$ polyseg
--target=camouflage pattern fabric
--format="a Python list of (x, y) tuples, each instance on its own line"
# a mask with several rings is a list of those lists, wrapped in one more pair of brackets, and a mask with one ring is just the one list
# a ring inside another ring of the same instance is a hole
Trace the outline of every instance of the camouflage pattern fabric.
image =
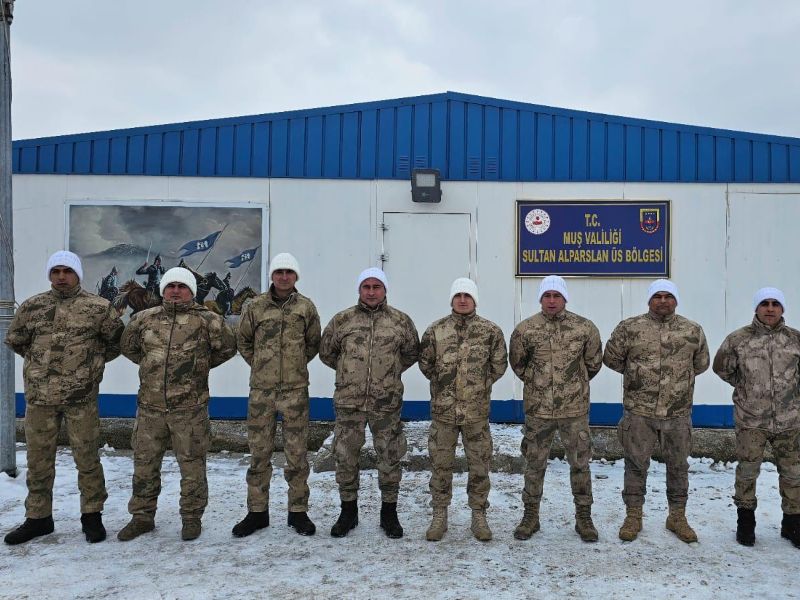
[(139, 406), (131, 440), (134, 456), (133, 491), (127, 508), (132, 515), (150, 520), (154, 519), (161, 487), (161, 468), (163, 457), (169, 445), (173, 448), (181, 473), (179, 509), (183, 520), (201, 518), (208, 501), (208, 488), (206, 476), (206, 457), (210, 444), (210, 425), (206, 405), (180, 410), (166, 412)]
[(623, 375), (623, 402), (625, 410), (636, 415), (666, 419), (691, 415), (695, 378), (707, 369), (710, 361), (705, 335), (700, 325), (676, 314), (662, 318), (648, 313), (624, 320), (618, 324), (607, 343), (603, 358), (605, 365)]
[(493, 447), (488, 421), (457, 424), (440, 421), (434, 417), (429, 432), (428, 448), (432, 464), (429, 486), (434, 507), (448, 507), (452, 498), (453, 466), (457, 441), (460, 433), (468, 464), (468, 475), (467, 490), (469, 507), (474, 510), (484, 510), (489, 507), (488, 496), (490, 489), (490, 481), (489, 477)]
[(62, 421), (66, 421), (66, 429), (78, 475), (78, 487), (80, 491), (80, 509), (82, 514), (102, 511), (107, 497), (103, 469), (98, 455), (99, 437), (99, 422), (97, 405), (94, 398), (68, 405), (52, 406), (27, 403), (24, 423), (27, 449), (27, 479), (28, 495), (25, 502), (26, 518), (44, 518), (52, 515), (52, 493), (55, 474), (55, 464), (57, 445), (57, 438)]
[(407, 444), (399, 411), (387, 412), (377, 412), (354, 409), (337, 408), (334, 430), (333, 451), (336, 464), (336, 479), (342, 501), (352, 501), (357, 500), (359, 485), (359, 453), (365, 442), (365, 426), (369, 425), (378, 462), (377, 466), (380, 490), (383, 502), (396, 503), (402, 474), (401, 461), (407, 450)]
[(552, 317), (541, 312), (523, 321), (515, 327), (510, 339), (510, 361), (511, 367), (524, 384), (523, 396), (526, 415), (544, 418), (571, 418), (588, 414), (590, 398), (589, 380), (597, 374), (602, 366), (602, 346), (598, 329), (591, 321), (564, 309)]
[(390, 306), (385, 301), (373, 310), (362, 303), (336, 314), (324, 330), (319, 354), (323, 363), (336, 370), (334, 404), (337, 409), (356, 409), (373, 412), (399, 412), (403, 396), (402, 373), (417, 361), (419, 352), (419, 339), (415, 326), (408, 315)]
[(779, 476), (779, 490), (782, 500), (782, 512), (789, 515), (800, 514), (800, 429), (786, 430), (776, 433), (758, 429), (745, 428), (737, 426), (736, 433), (736, 449), (738, 462), (736, 471), (734, 503), (739, 508), (754, 510), (757, 506), (756, 485), (767, 441), (771, 444)]
[(123, 324), (107, 300), (84, 291), (79, 285), (67, 292), (50, 291), (31, 297), (22, 304), (11, 322), (5, 342), (16, 353), (24, 357), (23, 370), (26, 403), (33, 405), (66, 405), (95, 402), (106, 362), (113, 360), (120, 354), (119, 342), (123, 329)]
[(546, 469), (555, 432), (558, 431), (570, 466), (570, 482), (575, 506), (591, 506), (593, 501), (590, 468), (590, 462), (592, 454), (592, 443), (587, 415), (561, 419), (541, 418), (528, 414), (526, 416), (524, 434), (521, 446), (521, 453), (525, 459), (524, 486), (522, 497), (524, 504), (538, 506), (541, 500)]
[(489, 415), (491, 387), (507, 370), (507, 355), (503, 333), (497, 325), (473, 312), (469, 315), (452, 314), (433, 323), (424, 333), (420, 346), (419, 368), (430, 381), (431, 399), (431, 412), (434, 419), (444, 423), (458, 424), (486, 422)]
[(307, 455), (309, 424), (309, 401), (307, 387), (295, 390), (271, 390), (250, 389), (247, 424), (251, 463), (246, 475), (247, 487), (247, 504), (249, 512), (263, 512), (268, 510), (270, 485), (272, 474), (271, 458), (273, 453), (276, 428), (276, 416), (279, 411), (283, 417), (283, 432), (286, 463), (284, 476), (288, 484), (288, 512), (307, 512), (309, 496), (308, 478), (309, 466)]
[(318, 353), (320, 344), (320, 322), (316, 307), (310, 299), (295, 291), (282, 303), (276, 302), (270, 290), (249, 302), (243, 310), (237, 334), (238, 349), (247, 363), (251, 366), (250, 385), (252, 389), (269, 390), (277, 386), (284, 390), (292, 390), (309, 386), (308, 364)]
[(160, 306), (143, 311), (133, 316), (122, 335), (121, 348), (124, 355), (139, 366), (140, 387), (138, 397), (138, 406), (166, 410), (205, 407), (209, 401), (208, 380), (209, 370), (229, 360), (236, 352), (236, 342), (234, 334), (221, 316), (194, 302), (174, 303), (166, 302)]
[(714, 372), (734, 387), (733, 398), (736, 425), (748, 429), (762, 429), (772, 433), (800, 429), (800, 332), (787, 326), (782, 318), (775, 328), (769, 328), (754, 317), (752, 324), (737, 330), (727, 336), (714, 358), (713, 367)]
[(645, 417), (626, 411), (618, 426), (618, 436), (623, 448), (625, 464), (622, 496), (626, 507), (643, 507), (646, 491), (647, 474), (652, 454), (657, 446), (666, 467), (666, 495), (670, 505), (685, 506), (688, 498), (688, 459), (691, 449), (692, 440), (691, 417), (687, 416), (663, 419)]

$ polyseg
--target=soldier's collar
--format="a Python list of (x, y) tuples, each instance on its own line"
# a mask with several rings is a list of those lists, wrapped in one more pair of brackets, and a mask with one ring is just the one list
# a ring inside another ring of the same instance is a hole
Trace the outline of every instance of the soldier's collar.
[(273, 302), (279, 304), (283, 304), (287, 301), (294, 297), (297, 292), (297, 288), (293, 288), (289, 295), (284, 298), (280, 298), (275, 291), (274, 284), (270, 284), (269, 295)]
[(379, 311), (384, 309), (387, 305), (387, 300), (385, 299), (379, 304), (373, 308), (367, 305), (360, 300), (358, 302), (357, 306), (362, 310), (366, 312), (370, 312), (370, 313)]
[(186, 313), (193, 307), (195, 303), (194, 299), (187, 302), (172, 302), (164, 301), (162, 305), (163, 309), (167, 314), (171, 316), (180, 313)]
[(560, 321), (565, 319), (567, 312), (566, 308), (552, 316), (548, 315), (542, 310), (542, 314), (547, 320), (554, 321)]
[(781, 317), (778, 323), (774, 327), (770, 327), (759, 320), (755, 314), (753, 320), (753, 325), (758, 328), (766, 332), (777, 331), (781, 329), (785, 326), (785, 322), (784, 317)]
[(649, 318), (657, 322), (661, 323), (665, 323), (669, 322), (674, 319), (677, 315), (677, 313), (673, 313), (669, 315), (662, 317), (653, 313), (652, 311), (648, 310), (647, 314)]
[(453, 310), (452, 309), (451, 314), (454, 318), (464, 321), (468, 321), (471, 320), (477, 316), (477, 311), (475, 310), (467, 314), (460, 314)]
[(54, 296), (60, 299), (67, 299), (75, 297), (81, 292), (81, 286), (79, 282), (76, 286), (63, 292), (53, 287), (52, 286), (50, 291)]

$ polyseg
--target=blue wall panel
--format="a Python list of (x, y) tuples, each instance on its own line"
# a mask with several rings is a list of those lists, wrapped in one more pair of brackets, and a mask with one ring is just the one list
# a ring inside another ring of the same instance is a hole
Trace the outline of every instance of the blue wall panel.
[(376, 176), (377, 154), (377, 110), (368, 110), (361, 113), (360, 143), (359, 172), (361, 177), (373, 178)]
[(162, 163), (162, 152), (163, 136), (160, 134), (151, 134), (146, 136), (145, 153), (145, 174), (150, 175), (158, 175), (163, 172)]
[(215, 127), (207, 127), (200, 130), (199, 144), (198, 149), (198, 174), (202, 176), (212, 176), (216, 174), (216, 153), (217, 133), (218, 129)]
[(467, 104), (466, 135), (466, 180), (481, 180), (483, 172), (483, 106), (473, 103)]
[(495, 107), (487, 106), (484, 111), (484, 168), (483, 179), (494, 181), (499, 179), (500, 162), (500, 113), (499, 109)]
[(643, 161), (642, 154), (642, 141), (643, 133), (642, 128), (634, 126), (627, 126), (625, 129), (625, 181), (640, 181), (643, 179), (642, 168)]
[(431, 109), (431, 123), (430, 136), (431, 140), (430, 151), (430, 164), (431, 168), (439, 169), (440, 173), (446, 174), (448, 170), (447, 143), (448, 123), (447, 106), (447, 102), (433, 102)]
[(200, 132), (197, 128), (184, 131), (183, 136), (181, 159), (181, 174), (185, 176), (193, 176), (198, 174), (199, 144)]
[(414, 105), (413, 115), (412, 164), (414, 168), (429, 168), (430, 162), (430, 110), (427, 104)]
[(287, 177), (288, 145), (288, 120), (282, 119), (272, 122), (270, 130), (271, 135), (270, 144), (270, 176), (275, 177)]
[(449, 92), (428, 96), (234, 118), (17, 141), (13, 144), (12, 156), (14, 173), (50, 173), (265, 177), (387, 178), (408, 179), (412, 167), (438, 167), (444, 180), (565, 181), (800, 182), (797, 161), (800, 139), (729, 131), (583, 112)]
[(378, 178), (390, 179), (394, 177), (394, 152), (395, 112), (393, 108), (384, 108), (379, 111), (378, 124)]
[(164, 133), (162, 148), (162, 162), (164, 175), (180, 175), (181, 142), (182, 138), (181, 132), (175, 131)]
[(351, 112), (343, 114), (342, 129), (341, 173), (341, 177), (354, 179), (358, 177), (358, 160), (359, 138), (359, 113)]
[(648, 127), (644, 129), (643, 156), (643, 180), (648, 181), (659, 181), (661, 178), (661, 143), (660, 130)]
[(553, 153), (554, 143), (553, 138), (554, 134), (553, 129), (553, 116), (549, 114), (544, 114), (538, 113), (536, 117), (536, 179), (542, 181), (551, 181), (553, 177), (554, 164)]
[(289, 153), (288, 172), (290, 177), (298, 178), (305, 176), (305, 159), (306, 137), (306, 123), (304, 118), (289, 119)]
[(555, 180), (560, 181), (566, 181), (570, 179), (571, 171), (571, 143), (572, 139), (571, 122), (569, 118), (562, 116), (555, 116), (554, 121), (554, 168), (553, 175)]
[(625, 179), (624, 174), (625, 154), (624, 147), (624, 125), (616, 123), (609, 123), (607, 127), (607, 143), (606, 176), (608, 180), (615, 181), (620, 181)]
[(251, 172), (252, 154), (251, 155), (252, 143), (252, 136), (253, 126), (248, 123), (235, 126), (235, 142), (233, 172), (234, 176), (243, 177), (250, 176)]
[(323, 177), (335, 178), (339, 177), (340, 167), (341, 119), (340, 113), (326, 117), (324, 125), (323, 166)]
[(411, 168), (412, 136), (412, 106), (402, 106), (397, 108), (396, 113), (396, 118), (395, 155), (395, 167), (394, 176), (400, 179), (410, 179)]

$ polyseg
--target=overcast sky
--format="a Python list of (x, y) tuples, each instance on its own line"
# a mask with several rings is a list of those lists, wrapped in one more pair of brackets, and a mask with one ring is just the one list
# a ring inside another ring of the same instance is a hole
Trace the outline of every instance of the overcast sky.
[(299, 109), (441, 92), (448, 90), (553, 106), (674, 122), (800, 137), (800, 3), (795, 0), (746, 1), (732, 0), (621, 1), (445, 0), (17, 0), (11, 34), (14, 139)]

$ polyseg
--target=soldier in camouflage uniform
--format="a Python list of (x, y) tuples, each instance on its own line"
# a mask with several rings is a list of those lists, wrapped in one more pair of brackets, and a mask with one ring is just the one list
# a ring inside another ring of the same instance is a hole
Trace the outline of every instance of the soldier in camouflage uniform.
[(419, 338), (413, 323), (408, 315), (388, 305), (386, 300), (387, 278), (382, 269), (370, 268), (362, 272), (357, 281), (358, 304), (336, 314), (323, 331), (319, 357), (324, 364), (336, 370), (334, 401), (336, 412), (333, 447), (336, 464), (336, 477), (341, 499), (341, 514), (331, 530), (332, 537), (343, 537), (358, 524), (357, 496), (359, 485), (359, 453), (365, 442), (365, 426), (369, 424), (378, 461), (379, 486), (382, 497), (380, 525), (389, 538), (401, 538), (404, 533), (397, 516), (397, 503), (401, 471), (400, 462), (407, 449), (400, 413), (403, 396), (402, 373), (418, 360)]
[(618, 434), (624, 451), (625, 467), (623, 498), (626, 508), (626, 518), (619, 532), (620, 540), (633, 541), (642, 529), (642, 512), (646, 491), (646, 479), (651, 456), (657, 445), (666, 466), (667, 497), (670, 508), (665, 527), (686, 543), (697, 542), (697, 536), (686, 520), (685, 509), (688, 496), (688, 458), (691, 448), (691, 415), (695, 377), (707, 370), (710, 360), (705, 335), (700, 325), (674, 313), (679, 302), (678, 289), (671, 281), (660, 279), (650, 285), (648, 293), (648, 313), (627, 319), (618, 324), (606, 345), (604, 356), (604, 365), (623, 374), (623, 395), (624, 413), (618, 427)]
[(11, 323), (5, 343), (24, 359), (23, 371), (26, 404), (25, 425), (28, 465), (27, 478), (26, 521), (4, 538), (7, 544), (17, 544), (53, 532), (52, 503), (57, 437), (63, 420), (65, 424), (78, 474), (82, 528), (88, 542), (101, 542), (107, 535), (100, 516), (107, 496), (102, 466), (98, 455), (99, 425), (97, 398), (105, 364), (118, 356), (123, 324), (108, 301), (83, 290), (80, 285), (83, 275), (80, 258), (71, 252), (61, 251), (49, 257), (46, 274), (52, 286), (50, 291), (34, 296), (23, 303)]
[(447, 512), (452, 496), (453, 465), (457, 441), (460, 432), (468, 464), (469, 473), (467, 486), (468, 504), (472, 511), (471, 531), (478, 540), (487, 541), (492, 540), (492, 532), (486, 519), (490, 486), (489, 475), (493, 449), (488, 419), (492, 386), (507, 370), (507, 354), (503, 333), (497, 325), (477, 315), (478, 292), (476, 284), (469, 278), (459, 278), (452, 283), (450, 294), (451, 314), (433, 323), (423, 335), (420, 347), (419, 368), (431, 382), (431, 423), (428, 446), (432, 464), (430, 483), (433, 511), (432, 522), (426, 533), (427, 541), (440, 541), (447, 529)]
[(137, 401), (137, 413), (132, 438), (134, 455), (133, 492), (127, 507), (133, 518), (118, 534), (119, 541), (127, 541), (153, 530), (158, 497), (161, 489), (160, 473), (163, 456), (171, 442), (181, 473), (180, 512), (183, 523), (181, 535), (183, 540), (193, 540), (201, 534), (201, 518), (208, 501), (208, 489), (206, 477), (206, 456), (210, 443), (208, 374), (210, 370), (231, 358), (236, 352), (235, 336), (222, 317), (194, 302), (196, 279), (188, 270), (177, 267), (167, 271), (161, 281), (160, 291), (164, 301), (163, 305), (137, 313), (126, 327), (121, 340), (122, 353), (139, 366), (140, 386)]
[(589, 425), (590, 381), (602, 367), (602, 346), (598, 329), (591, 321), (567, 310), (568, 294), (566, 282), (559, 276), (547, 276), (539, 285), (540, 312), (523, 321), (514, 329), (510, 341), (510, 365), (524, 383), (525, 427), (521, 450), (526, 461), (523, 492), (524, 516), (513, 534), (516, 539), (527, 540), (540, 529), (539, 510), (548, 458), (555, 432), (559, 432), (570, 467), (570, 481), (576, 513), (575, 530), (584, 542), (598, 541), (598, 534), (591, 518), (592, 492), (590, 466), (592, 448)]
[(800, 548), (800, 331), (786, 326), (783, 316), (786, 303), (783, 292), (775, 288), (762, 288), (756, 292), (753, 303), (755, 315), (751, 324), (735, 331), (727, 336), (716, 355), (713, 364), (714, 372), (734, 387), (733, 400), (735, 407), (737, 464), (734, 501), (737, 508), (737, 542), (750, 547), (755, 543), (756, 484), (767, 441), (771, 444), (779, 476), (779, 489), (782, 500), (783, 517), (781, 535)]
[(307, 514), (309, 501), (307, 446), (309, 427), (308, 364), (318, 353), (320, 342), (320, 322), (316, 307), (311, 300), (298, 292), (295, 285), (299, 278), (299, 266), (295, 257), (286, 252), (273, 257), (269, 268), (270, 289), (247, 304), (242, 314), (237, 335), (237, 342), (240, 353), (251, 368), (248, 410), (248, 441), (251, 454), (251, 464), (247, 474), (248, 515), (233, 528), (233, 536), (244, 537), (269, 525), (269, 491), (272, 472), (271, 460), (276, 429), (276, 416), (279, 411), (283, 417), (283, 432), (286, 463), (284, 475), (288, 485), (288, 522), (300, 535), (313, 535), (316, 527)]

